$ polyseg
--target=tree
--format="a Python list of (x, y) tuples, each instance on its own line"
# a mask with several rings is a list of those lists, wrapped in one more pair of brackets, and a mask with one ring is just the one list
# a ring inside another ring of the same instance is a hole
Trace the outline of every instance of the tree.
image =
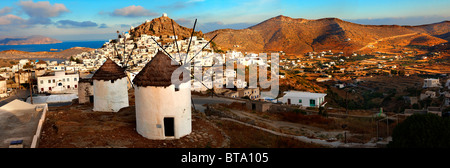
[(398, 73), (399, 76), (405, 76), (406, 73), (405, 70), (399, 70)]
[(29, 63), (27, 63), (22, 67), (25, 69), (31, 69), (35, 67)]
[(394, 128), (392, 136), (392, 140), (388, 145), (389, 148), (450, 148), (450, 119), (440, 117), (434, 114), (429, 113), (427, 114), (415, 114), (409, 117), (403, 122), (399, 124)]
[(412, 106), (413, 109), (419, 109), (420, 107), (418, 103), (414, 103)]
[(398, 71), (394, 69), (392, 69), (391, 72), (391, 74), (396, 75), (398, 74)]
[(82, 64), (84, 62), (78, 58), (77, 57), (74, 61), (78, 64)]

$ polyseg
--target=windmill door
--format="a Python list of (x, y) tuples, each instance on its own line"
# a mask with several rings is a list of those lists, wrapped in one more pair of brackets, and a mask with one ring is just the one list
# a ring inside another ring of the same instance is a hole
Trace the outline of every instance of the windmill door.
[(164, 120), (164, 129), (165, 135), (166, 137), (170, 136), (174, 136), (174, 118), (172, 117), (165, 117)]

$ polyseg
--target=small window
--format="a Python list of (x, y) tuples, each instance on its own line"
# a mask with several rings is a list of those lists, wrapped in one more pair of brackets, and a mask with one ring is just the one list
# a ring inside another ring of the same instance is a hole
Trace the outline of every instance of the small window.
[(316, 101), (314, 99), (310, 99), (310, 105), (311, 107), (316, 106)]
[(114, 83), (114, 80), (111, 80), (111, 83)]
[(53, 79), (52, 82), (55, 83), (55, 79)]
[(42, 80), (40, 80), (40, 84), (43, 84), (45, 82)]
[(74, 81), (77, 81), (77, 78), (74, 78)]
[(68, 83), (70, 81), (68, 77), (67, 80)]
[(65, 79), (63, 77), (63, 82), (65, 82)]
[(48, 83), (51, 83), (51, 80), (48, 80)]
[(302, 103), (302, 99), (299, 99), (299, 103)]

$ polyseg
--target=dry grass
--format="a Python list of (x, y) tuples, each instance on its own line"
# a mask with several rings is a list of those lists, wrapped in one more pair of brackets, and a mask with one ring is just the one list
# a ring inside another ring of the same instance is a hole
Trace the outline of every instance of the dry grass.
[(285, 112), (283, 113), (279, 113), (279, 116), (280, 114), (282, 120), (296, 123), (300, 123), (312, 126), (328, 127), (330, 125), (334, 124), (334, 120), (330, 118), (326, 118), (322, 116), (318, 115), (305, 115), (300, 113), (290, 112)]
[(221, 146), (225, 139), (219, 130), (213, 127), (211, 123), (199, 117), (194, 112), (192, 120), (192, 133), (179, 139), (173, 140), (152, 140), (142, 137), (136, 130), (136, 122), (135, 109), (133, 106), (124, 108), (117, 113), (95, 112), (92, 111), (92, 105), (79, 105), (75, 104), (70, 106), (56, 107), (50, 107), (44, 123), (39, 145), (39, 148), (120, 148), (124, 147), (131, 148), (217, 148)]
[(19, 63), (19, 62), (18, 60), (6, 59), (0, 59), (0, 67), (10, 67), (14, 65)]
[(236, 123), (229, 121), (220, 120), (216, 120), (215, 122), (217, 126), (223, 130), (230, 138), (230, 147), (233, 148), (322, 148), (323, 146), (307, 143), (301, 142), (291, 138), (283, 137), (271, 134), (257, 129)]

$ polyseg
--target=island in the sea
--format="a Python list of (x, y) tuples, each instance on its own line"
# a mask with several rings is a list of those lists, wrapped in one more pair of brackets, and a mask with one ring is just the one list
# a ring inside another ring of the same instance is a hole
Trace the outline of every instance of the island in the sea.
[(13, 37), (5, 36), (1, 37), (0, 35), (0, 45), (20, 45), (39, 44), (47, 44), (62, 43), (62, 41), (48, 37), (39, 35), (32, 35), (34, 36), (20, 37)]

